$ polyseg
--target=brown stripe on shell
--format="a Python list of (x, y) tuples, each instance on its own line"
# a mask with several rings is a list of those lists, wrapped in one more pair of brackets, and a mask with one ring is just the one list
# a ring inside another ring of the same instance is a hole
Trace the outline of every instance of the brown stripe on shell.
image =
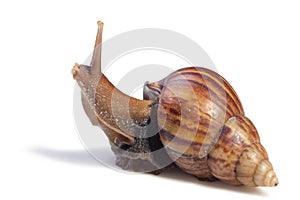
[(268, 160), (268, 156), (264, 148), (260, 143), (256, 142), (255, 142), (243, 149), (243, 151), (237, 163), (236, 170), (236, 175), (237, 179), (241, 182), (247, 183), (250, 186), (257, 186), (258, 184), (254, 182), (255, 173), (256, 173), (260, 163), (265, 160)]
[[(162, 131), (160, 132), (162, 142), (167, 146), (175, 136), (177, 141), (176, 146), (173, 140), (172, 142), (177, 150), (181, 153), (188, 151), (191, 155), (199, 156), (199, 152), (201, 148), (205, 151), (205, 149), (210, 149), (210, 146), (212, 146), (212, 141), (217, 141), (218, 131), (222, 125), (215, 120), (211, 120), (210, 116), (203, 113), (198, 113), (199, 118), (194, 118), (187, 115), (185, 111), (182, 111), (182, 116), (175, 116), (169, 113), (166, 108), (165, 112), (158, 112), (158, 117), (166, 119), (160, 126), (167, 132)], [(187, 150), (187, 146), (193, 146)], [(163, 117), (162, 115), (168, 115)], [(206, 145), (204, 149), (204, 145)]]
[(168, 131), (163, 129), (161, 130), (160, 131), (160, 137), (162, 141), (165, 141), (164, 146), (174, 150), (175, 151), (180, 154), (186, 154), (190, 156), (199, 157), (199, 153), (200, 149), (204, 149), (209, 148), (211, 144), (209, 143), (202, 143), (198, 140), (189, 140), (183, 139), (179, 137), (176, 134), (175, 136)]
[[(204, 68), (201, 68), (202, 74), (206, 74), (205, 75), (210, 77), (211, 79), (215, 79), (215, 81), (219, 82), (221, 87), (224, 86), (226, 91), (226, 94), (230, 96), (230, 98), (234, 101), (234, 105), (238, 108), (238, 112), (243, 115), (244, 113), (244, 111), (240, 100), (237, 94), (231, 85), (221, 76), (215, 72)], [(215, 78), (218, 77), (218, 79)]]
[[(234, 161), (229, 161), (225, 159), (221, 158), (215, 158), (209, 155), (207, 161), (208, 159), (208, 166), (210, 170), (210, 171), (213, 175), (215, 177), (224, 182), (234, 185), (241, 185), (241, 182), (236, 179), (234, 171), (225, 170), (218, 174), (215, 173), (216, 170), (218, 170), (219, 171), (225, 168), (226, 169), (231, 168), (234, 166), (236, 166), (236, 162), (233, 160)], [(212, 163), (217, 163), (217, 164), (219, 168), (217, 169), (215, 167)]]
[(225, 90), (228, 97), (229, 98), (234, 101), (234, 105), (238, 108), (238, 113), (240, 114), (244, 114), (243, 108), (241, 103), (239, 99), (237, 94), (229, 83), (221, 76), (215, 72), (211, 70), (205, 68), (197, 67), (187, 67), (189, 68), (184, 68), (179, 70), (175, 72), (169, 76), (170, 79), (178, 77), (177, 76), (177, 72), (180, 73), (184, 74), (185, 73), (193, 73), (198, 74), (203, 77), (200, 78), (203, 79), (206, 81), (213, 81), (216, 83), (212, 85), (218, 86), (222, 89), (220, 90)]
[[(225, 110), (227, 111), (229, 116), (233, 116), (235, 112), (232, 102), (225, 101), (224, 98), (220, 98), (223, 96), (226, 96), (226, 94), (222, 95), (218, 95), (218, 91), (214, 90), (213, 86), (210, 85), (206, 83), (201, 83), (200, 81), (196, 80), (188, 80), (192, 85), (196, 85), (193, 88), (196, 94), (200, 93), (202, 95), (223, 110)], [(203, 88), (204, 89), (206, 90), (204, 94), (203, 92)], [(219, 94), (221, 94), (220, 92)]]
[[(245, 117), (238, 117), (235, 119), (240, 120), (239, 125), (240, 123), (240, 128), (242, 128), (247, 135), (246, 137), (248, 137), (249, 134), (252, 137), (253, 141), (260, 141), (260, 138), (256, 129), (254, 125), (251, 120)], [(252, 127), (250, 130), (249, 127)]]
[(176, 151), (175, 151), (171, 149), (167, 148), (165, 149), (169, 152), (169, 156), (170, 156), (172, 160), (176, 160), (176, 165), (187, 173), (195, 176), (199, 178), (199, 179), (208, 180), (214, 180), (214, 178), (210, 172), (209, 167), (208, 169), (207, 159), (206, 157), (202, 159), (192, 156), (185, 154), (181, 154)]
[[(254, 143), (258, 143), (259, 141), (258, 135), (255, 128), (250, 121), (246, 118), (242, 116), (237, 116), (229, 119), (225, 124), (221, 131), (221, 134), (217, 144), (210, 153), (209, 156), (208, 163), (212, 173), (214, 176), (223, 181), (233, 184), (241, 184), (237, 172), (237, 166), (245, 150)], [(245, 123), (248, 126), (244, 126)]]
[(234, 101), (224, 88), (214, 80), (202, 74), (195, 72), (183, 72), (182, 74), (188, 81), (198, 85), (200, 87), (206, 87), (208, 91), (207, 94), (208, 94), (210, 99), (216, 103), (220, 103), (220, 104), (228, 109), (229, 115), (239, 114), (240, 112), (236, 106)]
[(197, 98), (195, 101), (198, 101), (202, 99), (206, 99), (206, 101), (214, 104), (224, 111), (221, 112), (223, 112), (226, 110), (228, 116), (231, 116), (240, 114), (235, 107), (235, 106), (232, 101), (225, 100), (226, 96), (227, 96), (224, 92), (224, 91), (220, 92), (216, 90), (212, 84), (205, 82), (205, 80), (200, 78), (196, 79), (198, 77), (194, 76), (193, 77), (194, 79), (191, 79), (190, 75), (186, 75), (182, 74), (182, 75), (178, 77), (182, 77), (182, 79), (169, 80), (168, 85), (167, 83), (167, 88), (164, 88), (164, 90), (173, 90), (178, 92), (177, 88), (179, 84), (180, 85), (186, 86), (186, 90), (188, 89), (193, 90), (194, 93)]
[[(161, 122), (161, 127), (163, 127), (171, 131), (178, 136), (181, 135), (176, 131), (180, 128), (185, 127), (191, 132), (195, 132), (199, 129), (199, 133), (206, 135), (206, 133), (210, 130), (218, 131), (223, 124), (215, 120), (212, 120), (211, 116), (206, 113), (198, 111), (192, 111), (196, 109), (195, 108), (188, 111), (184, 108), (180, 111), (181, 115), (175, 115), (170, 112), (169, 113), (170, 107), (162, 107), (164, 108), (160, 109), (158, 114), (161, 118), (165, 118), (165, 121)], [(194, 115), (197, 114), (199, 118), (192, 117), (190, 117)], [(185, 134), (181, 136), (184, 136), (188, 134)]]

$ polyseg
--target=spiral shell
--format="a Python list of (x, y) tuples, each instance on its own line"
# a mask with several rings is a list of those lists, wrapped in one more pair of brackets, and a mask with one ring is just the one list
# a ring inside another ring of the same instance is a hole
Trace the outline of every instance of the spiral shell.
[[(155, 83), (147, 83), (148, 94), (157, 94), (155, 98), (159, 99), (157, 117), (160, 130), (160, 137), (163, 144), (172, 160), (184, 171), (201, 179), (205, 179), (212, 180), (216, 178), (235, 185), (247, 185), (251, 186), (262, 185), (277, 185), (277, 179), (273, 171), (266, 152), (260, 143), (258, 134), (253, 124), (244, 116), (244, 112), (238, 96), (230, 85), (223, 77), (212, 71), (204, 68), (192, 67), (178, 70), (159, 82)], [(154, 99), (155, 95), (151, 95)]]

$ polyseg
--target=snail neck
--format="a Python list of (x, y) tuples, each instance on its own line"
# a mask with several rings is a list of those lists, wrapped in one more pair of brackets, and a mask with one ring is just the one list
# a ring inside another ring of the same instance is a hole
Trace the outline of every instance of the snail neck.
[(120, 124), (127, 124), (126, 126), (129, 126), (128, 122), (130, 121), (133, 126), (145, 126), (150, 118), (150, 114), (151, 108), (154, 102), (150, 100), (140, 100), (129, 96), (125, 94), (119, 90), (107, 79), (105, 75), (102, 74), (99, 79), (95, 93), (95, 110), (102, 120), (104, 120), (108, 122), (111, 121), (115, 123), (120, 125), (122, 129), (126, 127)]

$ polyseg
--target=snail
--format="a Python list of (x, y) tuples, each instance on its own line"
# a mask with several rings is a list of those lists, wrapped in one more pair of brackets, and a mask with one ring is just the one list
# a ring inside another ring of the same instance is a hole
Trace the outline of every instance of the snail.
[(126, 170), (149, 172), (158, 174), (172, 165), (178, 166), (181, 170), (202, 180), (219, 180), (233, 185), (258, 186), (276, 186), (278, 181), (265, 149), (261, 144), (257, 130), (251, 121), (245, 116), (241, 102), (233, 88), (222, 76), (211, 70), (199, 67), (191, 67), (179, 69), (158, 82), (146, 82), (144, 86), (144, 99), (140, 100), (129, 96), (118, 90), (106, 77), (101, 71), (101, 50), (103, 23), (99, 21), (97, 35), (93, 55), (90, 66), (76, 64), (72, 69), (72, 74), (81, 89), (81, 98), (83, 107), (92, 124), (100, 126), (107, 137), (116, 156), (116, 164)]

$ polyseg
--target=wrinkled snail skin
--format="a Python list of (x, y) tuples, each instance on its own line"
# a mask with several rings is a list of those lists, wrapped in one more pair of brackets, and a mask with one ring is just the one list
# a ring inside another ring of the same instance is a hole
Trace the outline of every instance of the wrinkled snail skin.
[[(190, 67), (177, 70), (158, 82), (146, 82), (144, 86), (144, 100), (135, 99), (119, 91), (107, 78), (101, 71), (101, 47), (103, 23), (98, 21), (98, 30), (91, 66), (75, 64), (72, 70), (73, 77), (77, 82), (81, 90), (82, 106), (93, 125), (99, 125), (106, 135), (116, 156), (116, 164), (122, 168), (127, 170), (159, 173), (171, 163), (176, 165), (186, 173), (193, 175), (202, 180), (219, 180), (233, 185), (260, 186), (276, 186), (278, 181), (265, 149), (261, 144), (258, 133), (254, 125), (244, 114), (243, 108), (237, 94), (231, 86), (222, 76), (211, 70), (199, 67)], [(160, 154), (154, 153), (161, 149)]]

